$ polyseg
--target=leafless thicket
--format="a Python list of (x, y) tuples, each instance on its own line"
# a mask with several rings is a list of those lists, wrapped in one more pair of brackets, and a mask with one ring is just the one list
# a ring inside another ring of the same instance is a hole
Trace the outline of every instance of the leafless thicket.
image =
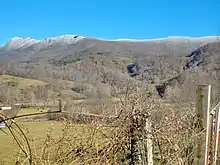
[[(152, 96), (155, 93), (145, 86), (138, 87), (129, 87), (125, 92), (125, 96), (118, 101), (110, 102), (104, 102), (101, 104), (96, 104), (91, 107), (83, 105), (77, 105), (79, 109), (84, 108), (88, 113), (92, 107), (92, 111), (99, 110), (100, 118), (92, 118), (90, 123), (79, 125), (73, 122), (71, 115), (75, 113), (69, 113), (68, 117), (62, 120), (63, 125), (62, 130), (58, 133), (53, 131), (53, 126), (49, 129), (45, 138), (40, 140), (33, 139), (14, 120), (9, 120), (11, 123), (8, 128), (16, 141), (21, 150), (19, 158), (17, 163), (29, 162), (31, 164), (92, 164), (135, 164), (138, 153), (146, 154), (141, 156), (142, 159), (147, 159), (147, 154), (146, 137), (150, 134), (153, 141), (153, 148), (154, 164), (160, 164), (164, 165), (171, 164), (184, 164), (191, 165), (195, 160), (196, 154), (196, 141), (198, 137), (203, 136), (202, 132), (198, 131), (196, 125), (197, 120), (193, 109), (191, 105), (183, 105), (157, 100)], [(148, 132), (145, 128), (146, 124), (146, 118), (152, 125), (152, 131)], [(71, 106), (67, 108), (70, 112), (73, 110)], [(139, 144), (144, 144), (141, 148)], [(105, 112), (113, 112), (112, 114)], [(102, 117), (104, 115), (110, 117)]]

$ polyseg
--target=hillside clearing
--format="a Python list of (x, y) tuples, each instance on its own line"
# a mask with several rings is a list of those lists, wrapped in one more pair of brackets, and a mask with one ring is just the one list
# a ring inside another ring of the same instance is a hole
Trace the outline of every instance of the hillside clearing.
[(9, 83), (16, 83), (13, 85), (15, 85), (20, 89), (24, 89), (31, 86), (44, 85), (48, 84), (44, 82), (39, 80), (31, 79), (23, 78), (15, 76), (7, 75), (0, 75), (0, 84)]

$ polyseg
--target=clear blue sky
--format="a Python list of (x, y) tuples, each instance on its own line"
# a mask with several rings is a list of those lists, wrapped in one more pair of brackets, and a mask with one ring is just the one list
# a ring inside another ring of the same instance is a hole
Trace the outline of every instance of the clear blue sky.
[(0, 0), (0, 44), (4, 43), (11, 38), (15, 36), (24, 37), (30, 36), (39, 39), (47, 37), (68, 34), (73, 34), (110, 39), (123, 38), (130, 38), (143, 39), (171, 36), (207, 36), (220, 35), (220, 4), (219, 0)]

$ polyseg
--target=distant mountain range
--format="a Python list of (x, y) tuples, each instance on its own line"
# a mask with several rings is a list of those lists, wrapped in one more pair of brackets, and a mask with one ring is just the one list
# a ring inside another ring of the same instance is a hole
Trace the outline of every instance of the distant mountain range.
[[(0, 59), (1, 73), (14, 75), (27, 78), (32, 78), (40, 80), (51, 79), (59, 79), (72, 81), (80, 83), (86, 83), (95, 86), (102, 84), (104, 84), (112, 88), (115, 86), (119, 89), (123, 88), (127, 82), (127, 81), (132, 79), (126, 73), (126, 64), (136, 61), (140, 64), (142, 70), (148, 70), (143, 76), (146, 82), (156, 84), (176, 76), (183, 72), (178, 88), (182, 88), (180, 84), (187, 84), (186, 80), (188, 76), (184, 76), (189, 71), (182, 71), (188, 60), (190, 66), (197, 67), (196, 63), (201, 64), (202, 59), (199, 57), (204, 57), (201, 51), (203, 47), (217, 43), (220, 41), (219, 36), (212, 36), (195, 38), (191, 37), (171, 36), (172, 37), (144, 40), (123, 39), (109, 40), (73, 35), (64, 35), (62, 36), (47, 38), (39, 40), (29, 37), (26, 38), (14, 37), (4, 45), (0, 47)], [(200, 55), (196, 56), (190, 54), (200, 51)], [(198, 73), (206, 73), (201, 68)], [(210, 53), (210, 49), (206, 52), (206, 56)], [(196, 60), (189, 59), (197, 56)], [(119, 82), (116, 84), (115, 79)]]
[(46, 38), (41, 40), (38, 40), (30, 37), (24, 38), (19, 37), (15, 37), (10, 40), (4, 45), (0, 49), (0, 59), (7, 58), (7, 59), (16, 58), (22, 60), (29, 58), (42, 57), (46, 58), (61, 57), (72, 54), (72, 55), (76, 54), (84, 56), (86, 54), (106, 54), (132, 56), (137, 57), (141, 57), (149, 55), (167, 55), (171, 54), (180, 55), (185, 55), (198, 48), (209, 43), (215, 42), (219, 40), (219, 37), (215, 36), (195, 38), (189, 37), (181, 37), (175, 36), (164, 38), (145, 40), (117, 39), (119, 40), (107, 40), (74, 35), (62, 35), (62, 36)]
[(92, 39), (104, 41), (118, 41), (137, 42), (181, 42), (185, 43), (196, 42), (201, 42), (201, 44), (204, 44), (209, 43), (220, 39), (219, 38), (218, 36), (198, 37), (194, 37), (174, 36), (170, 36), (166, 38), (144, 39), (146, 40), (128, 39), (122, 39), (110, 40), (90, 38), (82, 36), (72, 35), (64, 35), (60, 36), (47, 38), (40, 40), (35, 39), (31, 37), (21, 38), (23, 37), (15, 37), (8, 41), (5, 45), (1, 46), (3, 48), (9, 50), (23, 49), (34, 46), (40, 48), (44, 48), (54, 44), (63, 45), (69, 45), (74, 44), (79, 41), (83, 39)]

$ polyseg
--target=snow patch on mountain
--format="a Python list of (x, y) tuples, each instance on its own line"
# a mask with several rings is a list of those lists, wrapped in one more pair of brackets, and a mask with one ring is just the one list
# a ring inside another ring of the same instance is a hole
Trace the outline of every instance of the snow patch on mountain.
[(122, 39), (124, 38), (120, 39), (112, 40), (110, 41), (121, 41), (136, 42), (143, 42), (158, 41), (182, 41), (180, 42), (185, 41), (199, 41), (197, 40), (204, 41), (211, 41), (215, 40), (218, 41), (220, 40), (220, 36), (215, 36), (199, 37), (194, 37), (178, 36), (169, 36), (165, 38), (146, 39)]

